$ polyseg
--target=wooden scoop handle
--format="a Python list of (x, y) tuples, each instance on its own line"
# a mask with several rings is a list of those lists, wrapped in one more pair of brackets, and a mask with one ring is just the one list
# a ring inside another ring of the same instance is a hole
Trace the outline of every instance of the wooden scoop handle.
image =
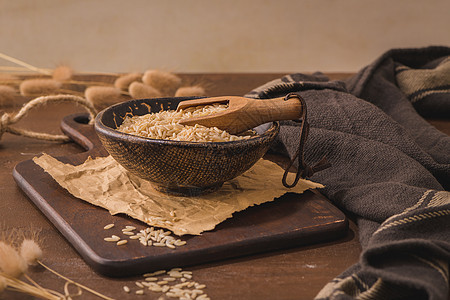
[(191, 125), (198, 124), (209, 127), (216, 127), (232, 134), (236, 134), (247, 130), (268, 122), (274, 121), (298, 119), (301, 117), (303, 109), (301, 102), (296, 98), (285, 99), (284, 97), (263, 100), (232, 96), (227, 97), (221, 97), (201, 99), (193, 101), (187, 101), (183, 108), (190, 106), (201, 105), (224, 102), (228, 101), (229, 107), (226, 111), (219, 113), (201, 117), (185, 119), (179, 122), (183, 125)]
[(288, 120), (298, 119), (301, 117), (303, 108), (301, 102), (296, 98), (292, 98), (287, 100), (283, 97), (270, 99), (258, 100), (249, 101), (247, 105), (245, 105), (243, 109), (239, 109), (238, 112), (243, 122), (247, 123), (252, 128), (265, 123), (273, 121)]

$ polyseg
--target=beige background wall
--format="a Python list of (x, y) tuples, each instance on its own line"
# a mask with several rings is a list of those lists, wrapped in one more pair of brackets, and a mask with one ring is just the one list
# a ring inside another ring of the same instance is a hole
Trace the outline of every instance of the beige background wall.
[[(397, 47), (419, 47), (433, 45), (450, 45), (450, 0), (444, 0), (283, 0), (270, 1), (262, 0), (169, 0), (159, 1), (79, 0), (75, 1), (47, 0), (0, 0), (0, 52), (23, 60), (40, 67), (52, 68), (61, 63), (68, 64), (78, 71), (111, 72), (143, 71), (149, 68), (180, 72), (265, 72), (356, 71), (371, 62), (386, 50)], [(0, 66), (12, 65), (0, 59)]]

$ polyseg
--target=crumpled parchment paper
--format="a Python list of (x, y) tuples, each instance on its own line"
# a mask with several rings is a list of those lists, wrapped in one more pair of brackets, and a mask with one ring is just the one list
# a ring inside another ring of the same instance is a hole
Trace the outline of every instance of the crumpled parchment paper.
[(243, 210), (251, 206), (271, 201), (287, 192), (301, 193), (308, 189), (320, 188), (324, 185), (307, 180), (300, 180), (296, 187), (288, 189), (282, 185), (281, 180), (284, 170), (275, 163), (261, 159), (249, 170), (240, 176), (223, 184), (219, 190), (205, 195), (190, 197), (183, 197), (164, 194), (155, 190), (150, 183), (128, 172), (110, 156), (93, 159), (89, 157), (83, 164), (76, 166), (65, 164), (46, 154), (32, 159), (55, 179), (59, 184), (74, 196), (97, 206), (105, 208), (113, 215), (122, 213), (146, 223), (151, 226), (163, 227), (180, 236), (185, 234), (198, 235), (205, 231), (214, 229), (216, 225), (231, 217), (233, 213)]

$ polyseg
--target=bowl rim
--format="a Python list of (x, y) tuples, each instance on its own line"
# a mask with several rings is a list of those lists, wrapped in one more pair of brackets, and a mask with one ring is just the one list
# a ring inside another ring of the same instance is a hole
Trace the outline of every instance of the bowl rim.
[(148, 143), (165, 144), (175, 146), (181, 146), (202, 147), (209, 146), (238, 145), (244, 143), (257, 143), (261, 140), (274, 133), (277, 134), (280, 127), (279, 122), (272, 122), (271, 127), (261, 134), (247, 139), (233, 141), (217, 142), (204, 142), (182, 141), (158, 139), (153, 139), (126, 133), (119, 131), (106, 125), (101, 121), (104, 114), (120, 106), (126, 105), (128, 103), (132, 103), (150, 101), (167, 100), (179, 98), (189, 100), (187, 99), (204, 98), (202, 97), (166, 97), (164, 98), (152, 98), (134, 99), (115, 104), (104, 109), (97, 114), (94, 120), (94, 127), (96, 131), (108, 136), (114, 136), (114, 138), (118, 138), (130, 141), (142, 143)]

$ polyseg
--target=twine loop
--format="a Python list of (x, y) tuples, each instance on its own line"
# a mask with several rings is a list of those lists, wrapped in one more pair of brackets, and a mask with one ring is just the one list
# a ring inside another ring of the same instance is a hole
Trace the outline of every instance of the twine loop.
[(56, 103), (67, 102), (71, 102), (83, 106), (90, 113), (90, 124), (92, 124), (96, 114), (96, 110), (91, 102), (82, 97), (68, 94), (61, 94), (57, 95), (41, 96), (29, 101), (15, 114), (3, 113), (0, 118), (0, 141), (5, 131), (16, 135), (28, 137), (42, 140), (66, 142), (71, 140), (67, 135), (57, 135), (37, 132), (13, 127), (10, 126), (16, 123), (22, 119), (28, 112), (37, 107), (52, 102)]
[(6, 132), (7, 127), (10, 123), (10, 115), (6, 113), (4, 113), (1, 115), (0, 122), (0, 140), (4, 132)]

